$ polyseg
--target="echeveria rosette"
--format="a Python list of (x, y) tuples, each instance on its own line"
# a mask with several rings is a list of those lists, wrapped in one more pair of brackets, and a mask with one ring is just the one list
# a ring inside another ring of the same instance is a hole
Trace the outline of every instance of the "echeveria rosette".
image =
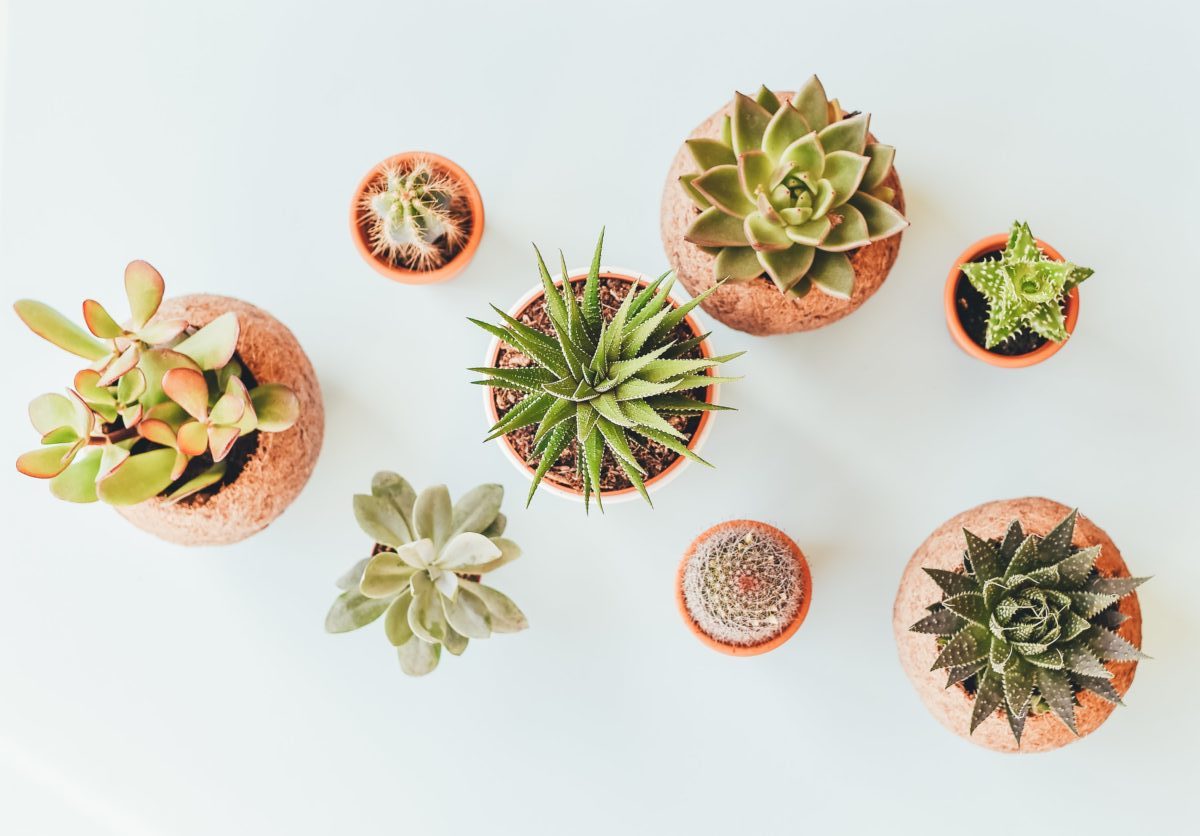
[[(299, 403), (292, 390), (277, 384), (262, 384), (249, 392), (241, 379), (243, 370), (233, 358), (239, 334), (238, 318), (230, 312), (195, 330), (183, 319), (154, 320), (164, 296), (164, 283), (158, 271), (144, 261), (133, 261), (125, 270), (125, 289), (131, 313), (127, 324), (119, 324), (100, 303), (89, 299), (82, 304), (86, 332), (49, 306), (33, 300), (19, 300), (13, 308), (34, 333), (93, 364), (75, 374), (72, 391), (41, 395), (29, 405), (30, 421), (41, 436), (42, 446), (18, 457), (17, 468), (24, 474), (50, 480), (51, 492), (60, 499), (76, 502), (102, 501), (115, 505), (132, 505), (163, 494), (175, 502), (219, 482), (226, 475), (226, 459), (238, 439), (254, 431), (276, 432), (289, 428), (298, 418)], [(190, 460), (207, 452), (210, 460), (207, 467), (183, 479)]]
[(1139, 649), (1114, 632), (1126, 618), (1114, 605), (1147, 578), (1104, 578), (1094, 570), (1101, 546), (1074, 549), (1071, 545), (1077, 513), (1073, 511), (1043, 538), (1024, 534), (1019, 521), (1013, 520), (1001, 542), (983, 540), (965, 529), (964, 572), (925, 569), (944, 594), (942, 600), (928, 607), (929, 614), (909, 629), (938, 636), (940, 652), (932, 668), (948, 670), (947, 688), (974, 677), (975, 693), (970, 732), (1002, 706), (1018, 745), (1028, 714), (1052, 711), (1076, 734), (1076, 693), (1086, 689), (1113, 703), (1121, 702), (1104, 662), (1145, 659)]
[(725, 119), (721, 139), (688, 139), (687, 145), (700, 170), (682, 177), (680, 182), (701, 212), (684, 235), (688, 241), (716, 252), (715, 275), (718, 280), (746, 281), (765, 274), (784, 292), (801, 298), (814, 286), (835, 298), (851, 298), (855, 272), (846, 253), (900, 232), (909, 223), (891, 204), (895, 192), (884, 183), (892, 167), (894, 147), (868, 142), (869, 114), (856, 113), (845, 117), (836, 101), (828, 101), (820, 81), (814, 76), (786, 103), (764, 86), (754, 99), (737, 92), (731, 117)]
[(986, 298), (989, 310), (985, 338), (985, 348), (993, 348), (1026, 328), (1049, 341), (1062, 342), (1069, 337), (1061, 304), (1070, 290), (1093, 274), (1093, 269), (1051, 259), (1040, 250), (1027, 223), (1013, 222), (1008, 240), (1000, 258), (962, 264), (961, 268), (974, 288)]
[[(650, 501), (644, 482), (645, 471), (629, 444), (630, 433), (661, 444), (678, 455), (708, 465), (687, 446), (687, 437), (666, 419), (671, 416), (696, 414), (722, 408), (690, 396), (691, 392), (737, 379), (709, 374), (709, 370), (742, 354), (700, 358), (686, 358), (708, 335), (677, 341), (672, 333), (715, 287), (676, 308), (669, 300), (675, 278), (667, 272), (644, 288), (631, 287), (615, 314), (606, 321), (600, 310), (600, 267), (603, 239), (602, 230), (586, 280), (581, 303), (570, 281), (557, 288), (539, 252), (536, 256), (543, 285), (546, 311), (555, 332), (552, 336), (533, 329), (493, 306), (505, 323), (501, 327), (477, 320), (471, 321), (530, 358), (535, 365), (527, 368), (471, 368), (487, 377), (478, 384), (523, 392), (525, 397), (491, 428), (487, 441), (526, 426), (536, 425), (534, 452), (540, 457), (527, 499), (527, 505), (541, 481), (574, 438), (578, 443), (577, 463), (586, 509), (593, 493), (601, 503), (601, 463), (605, 446), (646, 501)], [(564, 260), (561, 273), (568, 274)]]
[(528, 627), (524, 613), (506, 596), (477, 579), (520, 556), (520, 548), (502, 535), (507, 521), (500, 511), (504, 488), (494, 484), (477, 486), (452, 505), (446, 486), (428, 487), (418, 495), (404, 478), (392, 472), (379, 472), (372, 481), (371, 494), (354, 496), (354, 511), (360, 526), (377, 545), (377, 553), (360, 561), (337, 582), (342, 591), (326, 616), (326, 630), (335, 633), (353, 631), (383, 616), (385, 633), (397, 652), (402, 671), (415, 677), (435, 670), (443, 648), (455, 655), (462, 655), (471, 639), (486, 639), (493, 633), (517, 632)]

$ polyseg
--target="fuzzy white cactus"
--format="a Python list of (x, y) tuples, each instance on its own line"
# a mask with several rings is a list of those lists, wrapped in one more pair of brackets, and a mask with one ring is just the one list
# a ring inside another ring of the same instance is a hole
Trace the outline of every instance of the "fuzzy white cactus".
[(374, 185), (366, 190), (361, 199), (360, 208), (367, 220), (373, 254), (403, 267), (423, 272), (439, 268), (456, 249), (463, 245), (468, 234), (462, 203), (462, 187), (456, 180), (440, 171), (428, 159), (418, 158), (405, 164), (386, 167)]

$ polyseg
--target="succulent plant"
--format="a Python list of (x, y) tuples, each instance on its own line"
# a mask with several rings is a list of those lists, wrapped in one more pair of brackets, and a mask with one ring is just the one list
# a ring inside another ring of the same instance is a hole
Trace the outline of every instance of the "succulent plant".
[(908, 222), (890, 203), (896, 195), (884, 182), (893, 165), (894, 147), (868, 142), (869, 114), (844, 115), (836, 100), (830, 102), (815, 75), (787, 102), (763, 86), (754, 99), (738, 92), (735, 96), (732, 117), (726, 116), (720, 139), (697, 138), (686, 143), (700, 170), (680, 177), (681, 184), (701, 212), (684, 235), (687, 241), (716, 251), (715, 278), (741, 282), (767, 274), (782, 292), (801, 298), (814, 286), (837, 298), (850, 298), (856, 277), (846, 252), (899, 233)]
[(985, 348), (992, 348), (1027, 328), (1049, 341), (1062, 342), (1069, 337), (1061, 304), (1070, 290), (1093, 274), (1092, 269), (1050, 259), (1039, 249), (1027, 223), (1014, 222), (1006, 245), (999, 258), (966, 263), (960, 266), (971, 284), (987, 301), (989, 310), (985, 338)]
[(600, 265), (604, 234), (602, 230), (584, 286), (582, 302), (577, 298), (560, 251), (564, 282), (557, 288), (535, 245), (547, 313), (555, 332), (551, 336), (526, 325), (492, 305), (505, 325), (471, 321), (532, 359), (535, 365), (528, 368), (471, 368), (487, 377), (475, 383), (524, 392), (523, 399), (490, 428), (489, 441), (526, 426), (536, 425), (534, 453), (540, 457), (527, 498), (527, 506), (539, 483), (574, 438), (579, 444), (578, 468), (586, 508), (593, 492), (601, 505), (601, 462), (605, 446), (612, 451), (615, 461), (648, 503), (643, 470), (629, 444), (629, 433), (657, 442), (680, 456), (708, 465), (687, 446), (687, 437), (667, 421), (667, 416), (695, 414), (720, 407), (692, 398), (686, 393), (737, 379), (712, 375), (709, 370), (742, 354), (687, 359), (684, 355), (698, 347), (708, 334), (678, 341), (672, 334), (689, 312), (706, 298), (710, 290), (677, 307), (668, 298), (675, 279), (667, 272), (644, 288), (631, 287), (612, 319), (604, 319), (599, 302)]
[(430, 673), (438, 664), (442, 648), (455, 655), (462, 655), (471, 639), (486, 639), (493, 633), (517, 632), (527, 627), (526, 618), (517, 606), (503, 594), (479, 582), (479, 577), (519, 557), (520, 547), (502, 536), (507, 520), (500, 512), (504, 488), (491, 483), (474, 488), (452, 505), (446, 486), (428, 487), (418, 495), (403, 477), (387, 471), (375, 474), (369, 495), (354, 496), (354, 512), (361, 528), (376, 544), (373, 555), (360, 561), (336, 582), (343, 591), (326, 615), (325, 629), (333, 634), (355, 630), (384, 616), (385, 633), (397, 652), (402, 670), (413, 677)]
[(947, 669), (947, 687), (970, 682), (975, 692), (970, 732), (1002, 707), (1018, 745), (1028, 715), (1052, 711), (1075, 733), (1077, 694), (1086, 689), (1115, 704), (1120, 702), (1105, 661), (1132, 661), (1145, 658), (1139, 649), (1114, 632), (1126, 618), (1114, 605), (1147, 579), (1100, 577), (1095, 568), (1101, 547), (1073, 548), (1072, 541), (1077, 512), (1073, 511), (1044, 537), (1025, 535), (1018, 520), (1012, 521), (1002, 541), (985, 540), (965, 530), (964, 572), (924, 569), (943, 592), (942, 600), (928, 607), (929, 613), (909, 629), (938, 636), (940, 651), (932, 670)]
[(373, 185), (366, 190), (361, 199), (360, 208), (369, 220), (369, 235), (373, 254), (419, 271), (428, 271), (441, 266), (447, 258), (447, 250), (462, 245), (467, 233), (461, 216), (453, 207), (461, 192), (461, 187), (455, 179), (439, 171), (427, 160), (419, 158), (414, 161), (386, 167)]
[(92, 363), (74, 376), (73, 387), (64, 394), (50, 393), (34, 398), (28, 409), (43, 446), (19, 456), (16, 467), (24, 474), (49, 480), (53, 495), (74, 502), (104, 501), (117, 506), (135, 504), (162, 494), (175, 502), (217, 484), (226, 476), (228, 456), (239, 439), (255, 431), (276, 432), (289, 428), (298, 417), (299, 403), (294, 393), (283, 385), (267, 383), (248, 391), (242, 380), (244, 371), (234, 357), (240, 327), (235, 313), (224, 314), (198, 330), (182, 319), (152, 321), (161, 303), (165, 286), (160, 273), (145, 261), (133, 261), (125, 270), (125, 287), (132, 317), (122, 326), (96, 301), (88, 299), (82, 305), (87, 332), (44, 303), (26, 299), (14, 304), (17, 314), (37, 335)]

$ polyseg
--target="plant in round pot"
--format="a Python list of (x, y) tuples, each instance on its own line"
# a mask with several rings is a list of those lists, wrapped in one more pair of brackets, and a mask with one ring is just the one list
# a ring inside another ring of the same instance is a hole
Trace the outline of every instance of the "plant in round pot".
[(527, 505), (540, 484), (561, 495), (582, 499), (587, 509), (593, 496), (602, 509), (604, 500), (622, 500), (639, 493), (649, 503), (651, 491), (675, 475), (687, 460), (708, 464), (695, 452), (705, 437), (710, 413), (721, 408), (716, 402), (717, 385), (735, 379), (714, 375), (713, 368), (740, 355), (711, 356), (705, 334), (688, 314), (706, 295), (681, 304), (669, 295), (674, 281), (666, 274), (653, 281), (628, 271), (601, 266), (603, 231), (588, 270), (571, 272), (562, 261), (562, 278), (555, 282), (538, 252), (541, 284), (506, 313), (493, 306), (503, 325), (470, 320), (494, 336), (486, 366), (470, 369), (484, 376), (485, 407), (492, 425), (487, 440), (500, 438), (509, 457), (531, 480)]
[(1014, 222), (1009, 233), (982, 238), (962, 253), (949, 273), (944, 291), (945, 314), (952, 338), (965, 352), (994, 366), (1014, 368), (1034, 365), (1050, 357), (1062, 347), (1076, 326), (1079, 308), (1079, 285), (1095, 271), (1065, 261), (1056, 249), (1034, 237), (1027, 223)]
[(484, 226), (484, 209), (479, 190), (465, 170), (446, 158), (426, 152), (407, 152), (390, 157), (378, 164), (360, 181), (351, 204), (350, 219), (352, 237), (361, 256), (381, 275), (404, 284), (431, 284), (451, 279), (464, 269), (474, 256), (482, 238)]
[(470, 639), (486, 639), (493, 633), (517, 632), (528, 627), (526, 617), (507, 596), (480, 582), (480, 577), (521, 556), (519, 546), (503, 536), (507, 520), (500, 511), (504, 488), (495, 484), (479, 485), (452, 504), (446, 486), (429, 487), (418, 494), (399, 474), (383, 471), (374, 476), (370, 493), (354, 496), (354, 512), (361, 528), (375, 542), (371, 552), (338, 580), (337, 585), (343, 590), (326, 615), (325, 630), (335, 634), (359, 629), (383, 616), (385, 635), (395, 648), (403, 673), (419, 677), (437, 668), (443, 648), (455, 656), (464, 653)]
[(676, 602), (685, 623), (696, 637), (711, 648), (733, 656), (757, 655), (777, 648), (794, 635), (806, 617), (811, 600), (812, 584), (808, 563), (796, 543), (778, 528), (752, 520), (733, 520), (709, 528), (691, 543), (678, 568), (676, 588)]
[(283, 325), (258, 308), (228, 297), (197, 295), (163, 301), (164, 283), (158, 271), (144, 261), (130, 262), (124, 284), (132, 316), (123, 326), (91, 298), (82, 304), (86, 331), (47, 305), (26, 298), (13, 305), (19, 317), (38, 335), (91, 363), (75, 375), (72, 390), (38, 396), (28, 410), (43, 445), (17, 458), (18, 471), (48, 481), (53, 495), (69, 502), (106, 502), (139, 527), (173, 542), (195, 545), (236, 542), (263, 528), (279, 515), (298, 494), (315, 464), (323, 433), (323, 412), (316, 377), (299, 344)]
[(988, 503), (960, 514), (940, 527), (916, 551), (905, 571), (895, 603), (893, 626), (903, 666), (926, 706), (944, 726), (977, 744), (996, 750), (1033, 752), (1059, 748), (1099, 728), (1129, 689), (1141, 654), (1141, 613), (1135, 589), (1147, 579), (1132, 577), (1115, 545), (1101, 529), (1065, 506), (1039, 497)]
[(704, 309), (732, 328), (761, 335), (810, 330), (840, 319), (860, 306), (884, 282), (899, 252), (900, 234), (907, 225), (900, 182), (893, 167), (894, 148), (877, 142), (869, 130), (870, 114), (844, 112), (836, 100), (829, 100), (815, 75), (796, 93), (775, 93), (762, 86), (754, 99), (737, 92), (733, 101), (698, 126), (677, 153), (668, 176), (662, 201), (661, 232), (668, 258), (683, 284), (694, 294), (711, 291)]

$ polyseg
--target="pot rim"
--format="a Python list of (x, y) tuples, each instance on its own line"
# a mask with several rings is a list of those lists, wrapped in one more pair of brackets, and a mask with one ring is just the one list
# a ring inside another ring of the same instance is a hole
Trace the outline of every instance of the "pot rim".
[[(713, 525), (699, 535), (690, 543), (679, 564), (675, 578), (675, 594), (676, 604), (685, 624), (693, 635), (709, 648), (731, 656), (744, 657), (760, 655), (775, 649), (785, 643), (795, 634), (806, 619), (812, 599), (812, 581), (810, 568), (805, 555), (796, 542), (785, 532), (767, 523), (748, 519), (734, 519)], [(694, 552), (702, 542), (717, 532), (730, 527), (749, 527), (763, 531), (787, 544), (791, 550), (800, 567), (802, 590), (800, 607), (792, 621), (775, 637), (759, 644), (746, 646), (726, 644), (702, 631), (688, 609), (683, 589), (683, 579), (686, 568)]]
[[(475, 255), (483, 236), (485, 219), (483, 202), (478, 188), (466, 170), (451, 160), (435, 153), (416, 150), (392, 155), (373, 166), (359, 182), (350, 205), (349, 218), (352, 239), (359, 254), (376, 272), (396, 282), (413, 285), (424, 285), (445, 282), (456, 276), (468, 265)], [(407, 270), (383, 261), (373, 254), (369, 243), (360, 226), (358, 205), (361, 196), (386, 166), (408, 161), (418, 157), (425, 158), (460, 182), (464, 189), (472, 221), (472, 230), (462, 249), (443, 265), (431, 271)]]
[[(676, 478), (691, 461), (685, 457), (680, 455), (665, 469), (644, 482), (649, 495)], [(598, 270), (601, 277), (622, 279), (645, 287), (654, 280), (645, 274), (630, 269), (602, 264)], [(712, 411), (700, 412), (700, 422), (687, 447), (698, 455), (710, 432)], [(504, 435), (498, 439), (505, 456), (515, 468), (532, 481), (535, 470), (520, 458)], [(515, 319), (536, 299), (545, 293), (540, 282), (524, 294), (506, 312)], [(544, 478), (539, 484), (539, 490), (544, 488), (550, 493), (580, 503), (584, 502), (582, 492), (571, 489)], [(617, 504), (641, 497), (635, 486), (609, 491), (602, 491), (600, 495), (604, 502)], [(500, 420), (491, 393), (491, 387), (483, 386), (484, 413), (490, 427)], [(485, 365), (494, 366), (497, 360), (502, 341), (493, 335), (485, 355)], [(693, 310), (683, 320), (697, 337), (704, 333)], [(719, 404), (717, 386), (710, 385), (705, 388), (705, 402), (715, 405)], [(571, 281), (587, 277), (589, 267), (568, 268), (568, 276)], [(707, 338), (699, 346), (702, 357), (713, 357)], [(682, 304), (673, 287), (667, 298), (677, 306)], [(561, 271), (553, 275), (554, 284), (561, 288), (563, 277)]]
[[(948, 329), (953, 340), (968, 355), (999, 368), (1022, 368), (1040, 363), (1059, 351), (1068, 341), (1075, 328), (1079, 316), (1080, 298), (1078, 285), (1072, 288), (1067, 295), (1066, 327), (1069, 339), (1061, 342), (1048, 341), (1033, 351), (1024, 354), (1011, 356), (997, 354), (976, 344), (965, 331), (958, 316), (956, 308), (956, 287), (961, 271), (960, 265), (973, 261), (983, 253), (1001, 248), (1006, 244), (1009, 237), (1007, 233), (998, 233), (977, 240), (963, 251), (951, 266), (944, 288), (943, 297), (944, 310)], [(1043, 240), (1034, 238), (1038, 247), (1053, 260), (1061, 262), (1065, 260), (1057, 250)]]

